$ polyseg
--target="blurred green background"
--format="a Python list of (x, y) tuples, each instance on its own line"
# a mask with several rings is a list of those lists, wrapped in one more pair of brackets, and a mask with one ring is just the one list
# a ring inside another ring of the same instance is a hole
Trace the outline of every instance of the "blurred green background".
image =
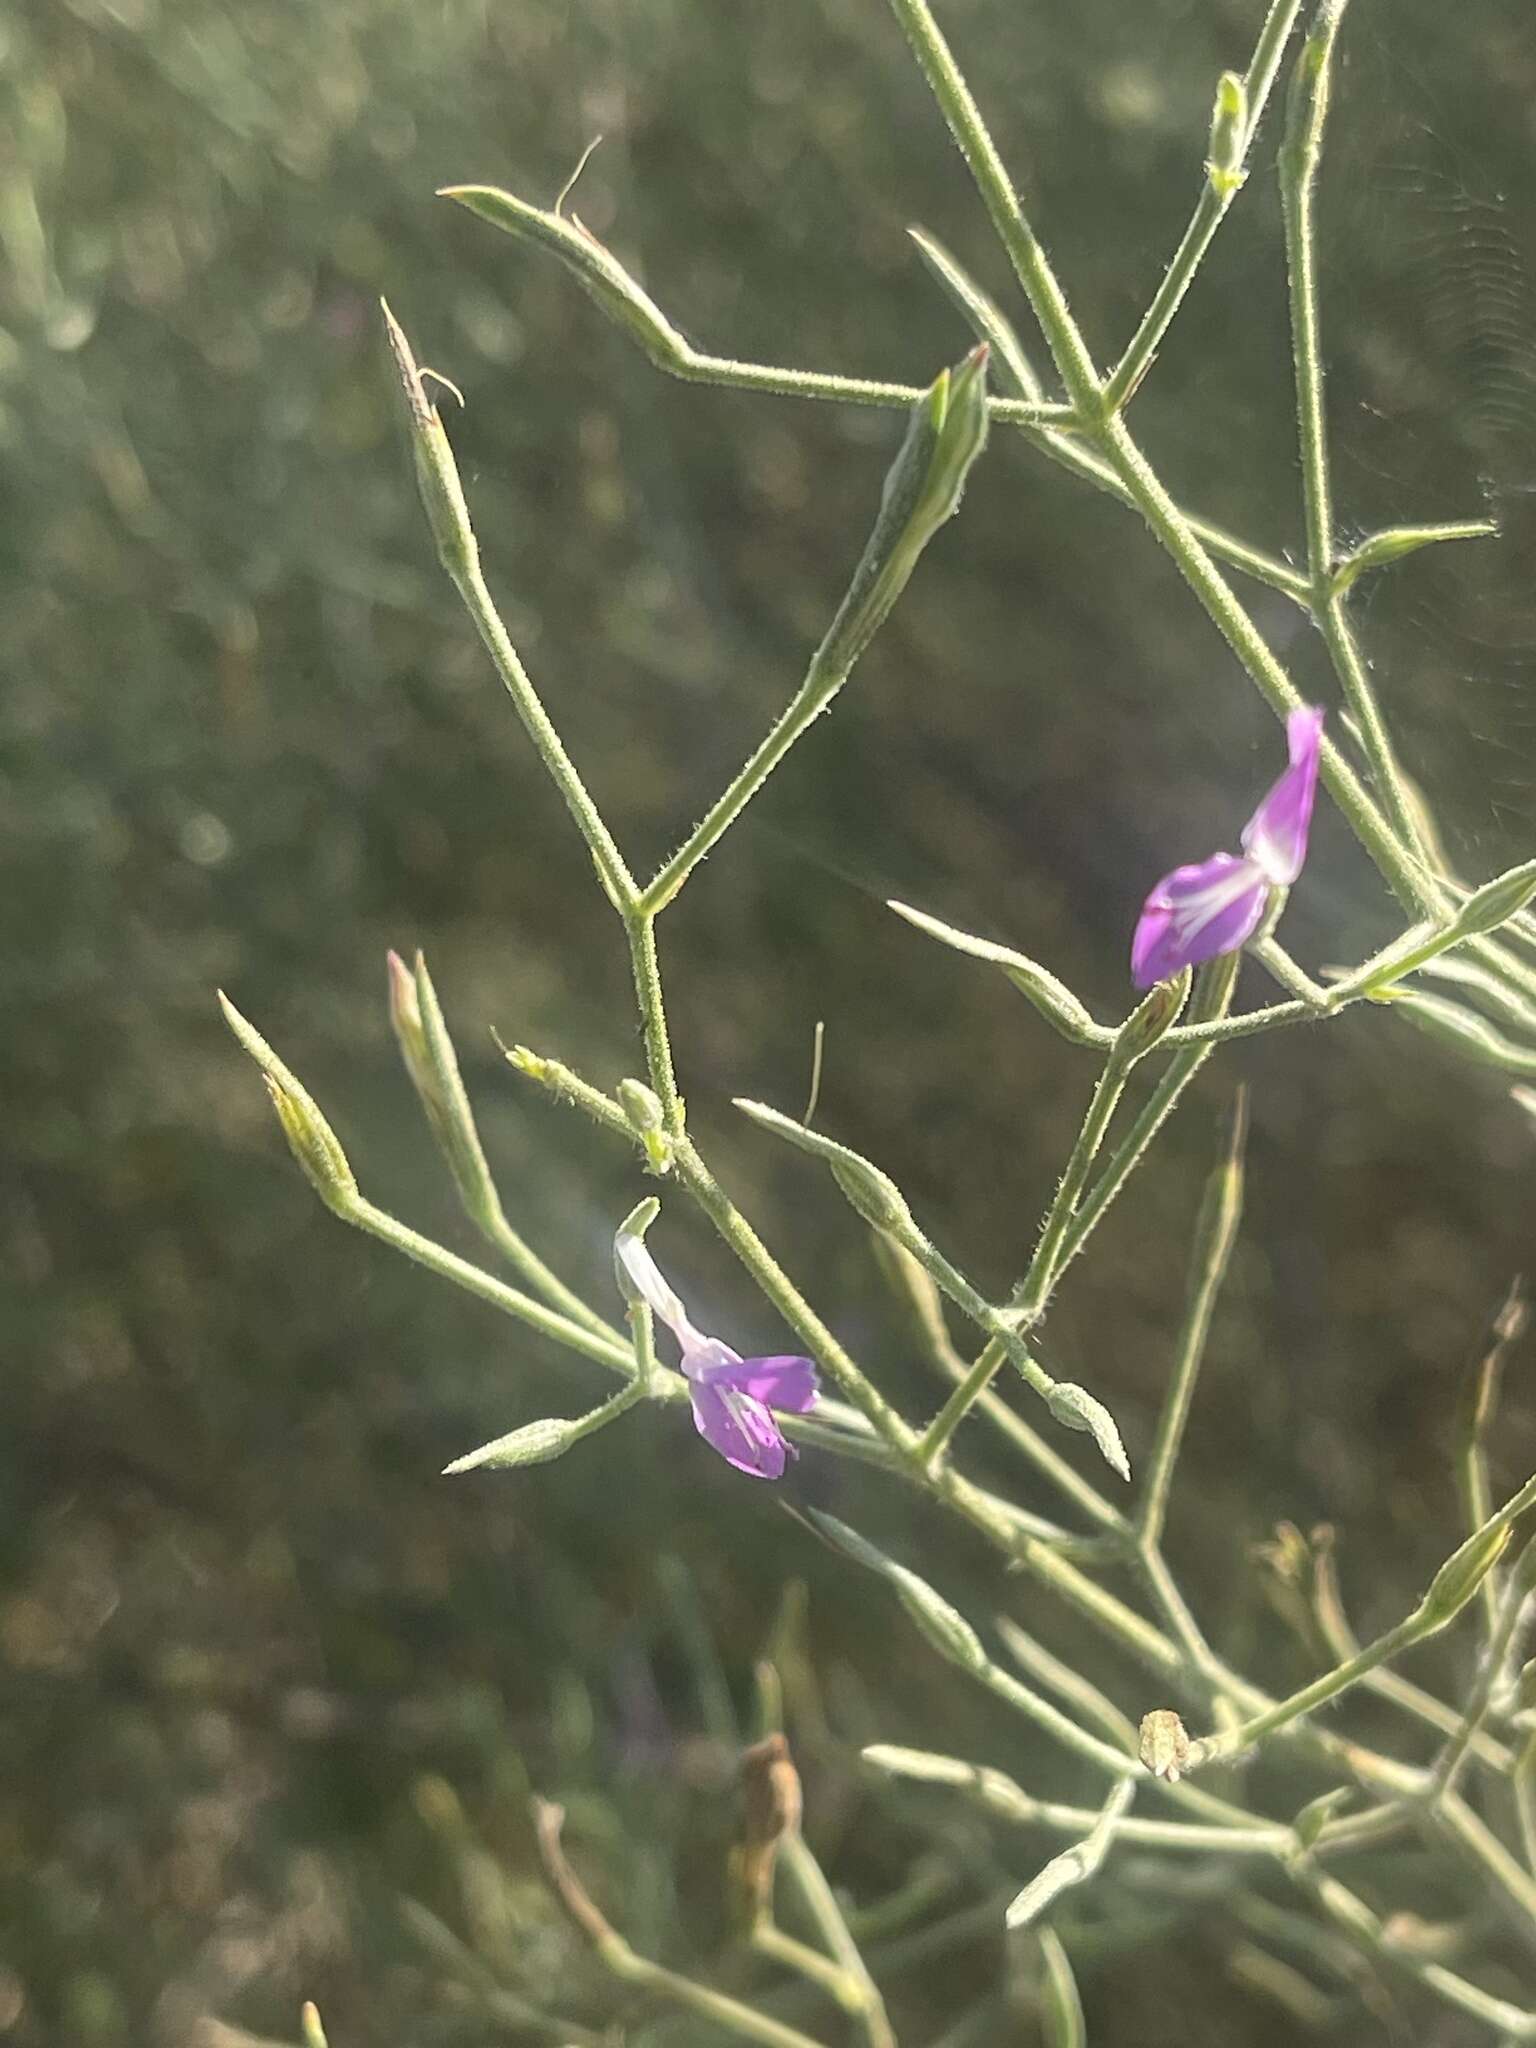
[[(445, 181), (494, 181), (547, 204), (596, 132), (577, 205), (696, 343), (741, 355), (923, 382), (968, 340), (903, 233), (921, 221), (1005, 295), (977, 202), (880, 0), (221, 0), (15, 0), (0, 12), (0, 856), (0, 1224), (6, 1419), (0, 1434), (0, 2034), (26, 2047), (292, 2039), (301, 1996), (320, 1999), (336, 2048), (530, 2039), (519, 1997), (598, 2026), (623, 2008), (546, 1906), (528, 1857), (527, 1789), (564, 1797), (583, 1864), (637, 1946), (709, 1969), (752, 1661), (779, 1630), (814, 1842), (862, 1906), (927, 1871), (944, 1940), (890, 1959), (892, 2009), (915, 2044), (976, 2007), (981, 2039), (1035, 2041), (1029, 1958), (1004, 1959), (996, 1906), (1047, 1846), (863, 1784), (852, 1753), (877, 1736), (986, 1758), (1040, 1791), (1082, 1785), (906, 1635), (882, 1600), (669, 1416), (636, 1416), (556, 1467), (442, 1482), (445, 1460), (519, 1421), (590, 1405), (601, 1378), (340, 1228), (311, 1199), (211, 1001), (225, 984), (325, 1104), (375, 1199), (469, 1250), (392, 1048), (384, 1007), (384, 948), (426, 947), (513, 1218), (607, 1310), (612, 1226), (645, 1189), (628, 1158), (504, 1069), (491, 1026), (609, 1083), (640, 1065), (621, 946), (583, 854), (430, 556), (375, 320), (380, 291), (468, 402), (450, 424), (507, 621), (576, 757), (641, 870), (696, 816), (794, 685), (864, 540), (897, 418), (682, 387), (655, 373), (557, 269), (431, 195)], [(828, 1027), (822, 1125), (873, 1152), (988, 1287), (1007, 1286), (1075, 1129), (1092, 1071), (1006, 988), (891, 919), (889, 894), (1025, 948), (1114, 1015), (1135, 908), (1152, 877), (1232, 838), (1279, 758), (1275, 726), (1134, 518), (1002, 434), (852, 685), (669, 914), (663, 936), (677, 1051), (696, 1132), (810, 1294), (915, 1411), (937, 1391), (835, 1190), (732, 1116), (732, 1093), (801, 1106), (816, 1019)], [(1215, 1064), (1060, 1299), (1048, 1346), (1146, 1448), (1176, 1325), (1195, 1189), (1231, 1082), (1254, 1084), (1249, 1215), (1189, 1444), (1169, 1544), (1222, 1644), (1277, 1684), (1304, 1673), (1249, 1558), (1279, 1516), (1339, 1525), (1345, 1587), (1363, 1632), (1395, 1619), (1455, 1530), (1447, 1454), (1460, 1376), (1530, 1243), (1532, 1131), (1503, 1089), (1376, 1013), (1235, 1050)], [(1434, 790), (1454, 855), (1478, 876), (1531, 851), (1536, 600), (1536, 55), (1527, 0), (1355, 0), (1324, 192), (1325, 302), (1342, 524), (1497, 515), (1501, 539), (1423, 556), (1363, 592), (1363, 629), (1409, 768)], [(1215, 74), (1247, 59), (1259, 0), (952, 0), (942, 11), (1102, 358), (1130, 332), (1195, 199)], [(1135, 407), (1144, 441), (1185, 500), (1276, 550), (1300, 543), (1272, 140)], [(1128, 1866), (1061, 1920), (1103, 2048), (1294, 2040), (1301, 2022), (1233, 1896)], [(791, 1484), (927, 1566), (978, 1620), (1007, 1608), (1142, 1713), (1145, 1685), (910, 1498), (805, 1457)], [(1328, 814), (1286, 930), (1308, 964), (1358, 957), (1392, 928), (1374, 874)], [(771, 1351), (784, 1333), (675, 1202), (653, 1240), (706, 1326)], [(1319, 644), (1287, 601), (1256, 591), (1257, 616), (1307, 692), (1334, 703)], [(1460, 2043), (1460, 2024), (1366, 1984), (1369, 2038)], [(1530, 1469), (1532, 1402), (1514, 1372), (1500, 1482)], [(976, 1440), (976, 1468), (1046, 1513), (1057, 1505)], [(628, 2009), (633, 2042), (697, 2038)], [(1353, 1991), (1313, 2023), (1362, 2031)], [(1456, 1645), (1420, 1666), (1450, 1684)]]

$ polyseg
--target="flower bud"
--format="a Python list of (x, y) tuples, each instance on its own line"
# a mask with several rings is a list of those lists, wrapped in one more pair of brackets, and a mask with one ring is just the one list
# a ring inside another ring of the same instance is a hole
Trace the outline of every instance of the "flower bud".
[(587, 1418), (547, 1418), (531, 1422), (481, 1446), (443, 1467), (445, 1477), (483, 1467), (521, 1467), (552, 1461), (560, 1456), (587, 1432), (583, 1425)]
[(1128, 1067), (1149, 1053), (1176, 1022), (1183, 1009), (1190, 987), (1190, 971), (1186, 966), (1170, 978), (1156, 983), (1116, 1034), (1113, 1056), (1118, 1065)]
[(520, 239), (534, 242), (551, 251), (603, 310), (636, 338), (647, 355), (661, 367), (675, 369), (691, 354), (687, 341), (605, 246), (577, 218), (537, 208), (500, 189), (483, 186), (442, 187), (437, 196), (452, 199), (491, 224)]
[(647, 1170), (659, 1177), (670, 1171), (674, 1156), (673, 1141), (665, 1129), (661, 1102), (649, 1087), (634, 1078), (619, 1081), (615, 1093), (628, 1122), (640, 1140), (646, 1157)]
[(1229, 200), (1244, 183), (1246, 175), (1243, 165), (1247, 142), (1248, 106), (1246, 87), (1241, 75), (1228, 71), (1221, 75), (1214, 104), (1206, 169), (1212, 187), (1223, 200)]
[(391, 1021), (406, 1070), (468, 1213), (482, 1224), (499, 1213), (500, 1203), (479, 1136), (446, 1021), (423, 955), (417, 952), (414, 974), (393, 950), (387, 956)]
[(1115, 1421), (1105, 1406), (1083, 1388), (1073, 1383), (1059, 1382), (1052, 1386), (1045, 1398), (1047, 1406), (1053, 1418), (1067, 1428), (1091, 1434), (1107, 1463), (1123, 1480), (1130, 1481), (1131, 1468)]
[(218, 997), (231, 1032), (260, 1068), (290, 1150), (324, 1203), (336, 1213), (346, 1215), (357, 1196), (357, 1185), (342, 1147), (311, 1096), (271, 1048), (221, 991)]
[(1437, 1627), (1445, 1625), (1470, 1601), (1486, 1576), (1498, 1561), (1510, 1539), (1510, 1524), (1484, 1525), (1465, 1540), (1437, 1572), (1419, 1607), (1419, 1614)]
[(877, 520), (849, 588), (817, 653), (817, 665), (828, 674), (844, 674), (851, 668), (895, 602), (934, 532), (958, 509), (967, 475), (984, 447), (987, 433), (986, 370), (989, 347), (983, 342), (952, 373), (946, 369), (913, 408), (905, 439), (885, 480)]
[(1004, 946), (968, 934), (892, 899), (887, 906), (911, 925), (954, 950), (997, 966), (1064, 1038), (1077, 1044), (1104, 1045), (1110, 1035), (1093, 1022), (1092, 1016), (1074, 993), (1039, 963)]
[(981, 1640), (969, 1623), (925, 1581), (902, 1566), (890, 1563), (887, 1573), (907, 1614), (918, 1630), (942, 1656), (973, 1673), (985, 1668), (988, 1661)]
[(1477, 1014), (1443, 998), (1422, 992), (1395, 988), (1385, 997), (1393, 1009), (1426, 1034), (1478, 1063), (1507, 1072), (1528, 1075), (1536, 1074), (1536, 1051), (1509, 1040)]
[(1449, 929), (1459, 938), (1479, 935), (1496, 929), (1525, 906), (1536, 893), (1536, 859), (1514, 868), (1476, 889), (1463, 904)]
[(428, 399), (422, 373), (418, 368), (408, 342), (387, 304), (381, 300), (386, 332), (404, 388), (419, 490), (443, 565), (456, 584), (478, 575), (478, 551), (455, 459), (436, 405)]
[(1394, 562), (1420, 549), (1440, 542), (1489, 537), (1499, 532), (1494, 521), (1474, 521), (1392, 528), (1371, 536), (1357, 547), (1334, 569), (1332, 581), (1335, 592), (1342, 594), (1364, 573)]
[(1310, 1850), (1315, 1846), (1328, 1822), (1337, 1816), (1340, 1810), (1354, 1795), (1354, 1787), (1339, 1785), (1311, 1800), (1298, 1812), (1291, 1826), (1303, 1850)]
[(902, 1238), (918, 1234), (904, 1196), (891, 1178), (857, 1153), (763, 1104), (737, 1097), (733, 1105), (764, 1128), (827, 1164), (846, 1199), (872, 1225)]

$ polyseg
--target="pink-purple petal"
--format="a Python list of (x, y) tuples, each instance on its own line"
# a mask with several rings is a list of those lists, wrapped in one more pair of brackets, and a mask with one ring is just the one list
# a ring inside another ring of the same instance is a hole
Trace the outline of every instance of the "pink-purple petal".
[(693, 1380), (689, 1389), (695, 1424), (706, 1443), (735, 1468), (752, 1477), (775, 1480), (782, 1477), (791, 1450), (768, 1409), (749, 1394), (724, 1385)]
[(1137, 988), (1148, 988), (1188, 967), (1240, 948), (1253, 933), (1265, 912), (1270, 881), (1256, 861), (1222, 852), (1201, 863), (1182, 866), (1161, 879), (1146, 899), (1132, 942), (1132, 977)]
[(1291, 713), (1287, 722), (1289, 765), (1258, 806), (1241, 835), (1244, 851), (1263, 871), (1267, 880), (1275, 886), (1289, 886), (1298, 878), (1305, 860), (1319, 768), (1323, 710), (1304, 706)]
[(697, 1383), (732, 1387), (770, 1408), (788, 1412), (807, 1412), (815, 1405), (819, 1391), (816, 1367), (809, 1357), (778, 1355), (703, 1366), (690, 1375)]

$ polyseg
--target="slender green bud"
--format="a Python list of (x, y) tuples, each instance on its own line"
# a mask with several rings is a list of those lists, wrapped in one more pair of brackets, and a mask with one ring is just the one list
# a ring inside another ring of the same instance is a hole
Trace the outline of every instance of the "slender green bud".
[(983, 450), (987, 436), (986, 371), (989, 347), (983, 342), (952, 373), (945, 369), (913, 408), (904, 440), (884, 483), (877, 520), (848, 590), (814, 659), (826, 675), (845, 675), (863, 651), (904, 588), (922, 552), (940, 526), (958, 510), (969, 469)]
[(1520, 1668), (1508, 1709), (1511, 1714), (1531, 1715), (1536, 1706), (1536, 1659), (1525, 1662)]
[(1354, 1787), (1339, 1785), (1311, 1800), (1298, 1812), (1292, 1824), (1294, 1833), (1302, 1849), (1308, 1852), (1316, 1845), (1325, 1827), (1354, 1796)]
[(337, 1214), (346, 1215), (357, 1197), (357, 1184), (342, 1147), (311, 1096), (261, 1036), (221, 991), (218, 997), (231, 1032), (260, 1068), (290, 1150), (324, 1203)]
[(516, 1071), (540, 1085), (558, 1100), (578, 1107), (609, 1131), (632, 1139), (635, 1133), (626, 1114), (614, 1099), (593, 1086), (565, 1064), (520, 1045), (508, 1047), (497, 1037), (496, 1042), (508, 1062)]
[(415, 977), (399, 954), (390, 948), (386, 957), (390, 1019), (407, 1070), (418, 1093), (422, 1093), (430, 1077), (425, 1035)]
[(908, 232), (928, 268), (965, 317), (979, 339), (989, 343), (1006, 382), (1011, 381), (1020, 398), (1037, 404), (1045, 398), (1044, 388), (1017, 335), (998, 305), (963, 269), (950, 252), (923, 229), (910, 227)]
[(1092, 1878), (1099, 1871), (1110, 1849), (1118, 1823), (1128, 1809), (1136, 1793), (1135, 1780), (1127, 1776), (1113, 1787), (1093, 1826), (1083, 1838), (1049, 1860), (1035, 1878), (1016, 1895), (1006, 1910), (1005, 1923), (1011, 1931), (1030, 1925), (1044, 1914), (1063, 1892)]
[(1131, 1467), (1115, 1421), (1106, 1407), (1082, 1387), (1073, 1383), (1057, 1382), (1046, 1395), (1046, 1404), (1053, 1418), (1067, 1428), (1092, 1435), (1104, 1459), (1123, 1480), (1131, 1480)]
[(306, 2001), (301, 2012), (301, 2022), (304, 2038), (304, 2048), (329, 2048), (318, 2009), (312, 2001)]
[(1484, 1579), (1498, 1561), (1510, 1539), (1511, 1529), (1508, 1523), (1486, 1525), (1469, 1536), (1438, 1570), (1420, 1605), (1419, 1614), (1438, 1628), (1449, 1622), (1474, 1595)]
[(470, 1215), (482, 1223), (496, 1215), (500, 1205), (443, 1013), (423, 955), (417, 952), (414, 973), (393, 950), (387, 956), (391, 1021), (406, 1070), (463, 1202)]
[(485, 1444), (453, 1461), (443, 1469), (445, 1477), (484, 1467), (521, 1467), (552, 1461), (559, 1457), (585, 1434), (582, 1424), (585, 1419), (549, 1418), (531, 1422)]
[(635, 337), (649, 357), (660, 366), (674, 369), (692, 355), (688, 343), (616, 258), (576, 217), (537, 208), (500, 189), (486, 186), (442, 187), (437, 196), (451, 199), (503, 231), (546, 248), (557, 257), (606, 314)]
[(1248, 136), (1248, 103), (1245, 83), (1241, 75), (1228, 71), (1221, 75), (1214, 104), (1206, 169), (1212, 187), (1223, 200), (1230, 200), (1247, 178), (1244, 163)]
[(1084, 1005), (1068, 987), (1037, 962), (1013, 950), (954, 928), (898, 901), (890, 900), (886, 906), (915, 928), (956, 951), (996, 966), (1064, 1038), (1076, 1044), (1106, 1046), (1113, 1035), (1095, 1023)]
[(1439, 996), (1395, 987), (1385, 996), (1391, 1007), (1421, 1031), (1481, 1065), (1520, 1075), (1536, 1075), (1536, 1051), (1507, 1039), (1483, 1018)]
[(436, 405), (428, 398), (423, 373), (418, 368), (408, 342), (387, 304), (381, 300), (386, 332), (404, 390), (418, 486), (443, 566), (457, 584), (478, 576), (478, 550), (455, 459)]
[(1332, 582), (1334, 592), (1342, 594), (1364, 573), (1386, 566), (1422, 548), (1442, 542), (1490, 537), (1498, 533), (1497, 523), (1493, 521), (1472, 521), (1392, 528), (1371, 536), (1352, 551), (1333, 571)]
[(904, 1609), (918, 1630), (941, 1655), (973, 1673), (985, 1668), (988, 1660), (980, 1639), (970, 1624), (925, 1581), (905, 1568), (892, 1563), (888, 1574)]
[(986, 1670), (989, 1661), (979, 1638), (969, 1623), (924, 1580), (891, 1558), (843, 1522), (819, 1510), (807, 1510), (811, 1524), (850, 1559), (888, 1580), (916, 1627), (942, 1655), (973, 1673)]
[(903, 1239), (919, 1235), (904, 1196), (890, 1177), (854, 1151), (763, 1104), (737, 1097), (733, 1105), (764, 1128), (827, 1164), (848, 1202), (870, 1223)]
[(1178, 1020), (1188, 996), (1191, 983), (1190, 969), (1184, 968), (1176, 975), (1155, 985), (1122, 1025), (1115, 1037), (1113, 1055), (1117, 1064), (1127, 1068), (1149, 1053)]
[(624, 1079), (618, 1084), (615, 1093), (628, 1122), (642, 1144), (648, 1171), (662, 1177), (670, 1170), (674, 1160), (674, 1144), (664, 1127), (664, 1118), (660, 1100), (649, 1087), (635, 1079)]
[(1521, 910), (1536, 893), (1536, 860), (1532, 860), (1510, 870), (1476, 889), (1461, 906), (1448, 930), (1458, 938), (1480, 935), (1496, 929)]

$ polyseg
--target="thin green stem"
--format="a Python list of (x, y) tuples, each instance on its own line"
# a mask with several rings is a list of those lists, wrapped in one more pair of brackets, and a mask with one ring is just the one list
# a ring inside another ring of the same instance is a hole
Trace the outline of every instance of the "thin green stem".
[(1300, 0), (1273, 0), (1244, 76), (1248, 113), (1239, 166), (1225, 177), (1213, 176), (1209, 166), (1201, 194), (1185, 233), (1139, 326), (1104, 387), (1104, 403), (1117, 412), (1137, 390), (1196, 275), (1246, 175), (1246, 159), (1275, 80), (1283, 50), (1299, 11)]
[(791, 1832), (780, 1844), (779, 1862), (810, 1917), (849, 1991), (845, 2003), (858, 2019), (870, 2048), (896, 2048), (896, 2041), (882, 1997), (819, 1861), (798, 1832)]
[(960, 69), (924, 0), (891, 0), (892, 7), (977, 185), (995, 231), (1031, 303), (1058, 372), (1080, 424), (1088, 425), (1102, 416), (1103, 405), (1101, 380), (1044, 250), (1021, 209), (1015, 190)]
[(674, 1141), (682, 1136), (685, 1114), (673, 1062), (656, 945), (654, 913), (636, 907), (625, 919), (635, 990), (640, 1013), (651, 1085), (660, 1101), (665, 1128)]
[[(1283, 719), (1303, 703), (1298, 691), (1126, 430), (1123, 420), (1115, 419), (1104, 428), (1108, 452), (1149, 527), (1171, 555), (1188, 584), (1273, 711)], [(1415, 915), (1437, 909), (1440, 895), (1409, 845), (1405, 845), (1376, 807), (1336, 743), (1325, 738), (1321, 755), (1321, 777), (1354, 833), (1391, 888)], [(1287, 1006), (1293, 1016), (1304, 1013), (1305, 1005)]]
[[(1464, 1524), (1469, 1534), (1487, 1523), (1493, 1506), (1486, 1444), (1496, 1413), (1506, 1355), (1523, 1333), (1529, 1317), (1522, 1281), (1516, 1279), (1494, 1319), (1478, 1361), (1467, 1377), (1457, 1422), (1454, 1459), (1456, 1480)], [(1496, 1579), (1491, 1572), (1481, 1591), (1485, 1637), (1492, 1634), (1498, 1623), (1499, 1600)]]
[(640, 893), (640, 909), (651, 915), (671, 901), (692, 871), (729, 828), (803, 733), (829, 706), (851, 671), (847, 666), (827, 670), (819, 649), (795, 697), (701, 822)]
[(1536, 1874), (1536, 1730), (1526, 1737), (1516, 1759), (1512, 1776), (1512, 1787), (1522, 1846), (1528, 1868)]
[(1316, 259), (1315, 194), (1329, 109), (1336, 42), (1347, 0), (1325, 0), (1296, 65), (1279, 163), (1289, 282), (1291, 327), (1300, 438), (1308, 567), (1313, 589), (1313, 611), (1327, 644), (1368, 759), (1376, 787), (1402, 844), (1421, 862), (1427, 859), (1419, 822), (1349, 624), (1345, 602), (1334, 582), (1334, 535)]
[(479, 570), (475, 565), (454, 576), (460, 595), (525, 728), (588, 847), (610, 903), (627, 915), (637, 900), (636, 885), (615, 842), (582, 781), (525, 670)]
[[(1190, 1044), (1187, 1038), (1170, 1062), (1096, 1182), (1086, 1194), (1062, 1243), (1057, 1271), (1065, 1273), (1145, 1155), (1184, 1092), (1209, 1056), (1216, 1041), (1208, 1039)], [(1240, 956), (1232, 953), (1205, 964), (1197, 975), (1190, 1006), (1191, 1025), (1175, 1027), (1163, 1044), (1185, 1032), (1225, 1021), (1240, 967)]]
[[(1333, 1553), (1314, 1553), (1311, 1612), (1326, 1647), (1337, 1662), (1355, 1655), (1361, 1647), (1345, 1612)], [(1444, 1736), (1455, 1734), (1461, 1718), (1457, 1711), (1409, 1679), (1386, 1667), (1370, 1673), (1363, 1682), (1367, 1688)], [(1480, 1730), (1472, 1744), (1474, 1754), (1494, 1771), (1505, 1775), (1513, 1765), (1510, 1750)], [(1490, 1506), (1485, 1502), (1481, 1516), (1471, 1527), (1479, 1527), (1489, 1518)], [(1479, 1590), (1480, 1596), (1494, 1580), (1492, 1572)]]
[[(1346, 1691), (1373, 1670), (1412, 1645), (1438, 1632), (1452, 1620), (1495, 1560), (1513, 1522), (1536, 1503), (1535, 1476), (1515, 1492), (1443, 1563), (1424, 1599), (1403, 1621), (1286, 1699), (1273, 1703), (1233, 1730), (1206, 1739), (1199, 1747), (1201, 1764), (1236, 1755)], [(1431, 1781), (1424, 1779), (1419, 1789), (1427, 1792)]]
[(1136, 1525), (1141, 1546), (1156, 1551), (1161, 1541), (1174, 1469), (1181, 1445), (1219, 1293), (1225, 1278), (1241, 1221), (1243, 1201), (1243, 1150), (1246, 1131), (1246, 1101), (1240, 1091), (1233, 1108), (1221, 1154), (1207, 1181), (1196, 1225), (1185, 1312), (1175, 1350), (1174, 1366), (1146, 1470)]
[[(945, 1322), (941, 1297), (930, 1276), (910, 1252), (882, 1231), (873, 1234), (877, 1257), (910, 1316), (921, 1342), (937, 1369), (958, 1388), (972, 1368), (955, 1348)], [(1103, 1529), (1122, 1533), (1128, 1526), (1125, 1516), (998, 1395), (987, 1391), (973, 1404), (998, 1432), (1069, 1499)]]
[(1336, 1006), (1331, 990), (1312, 979), (1271, 935), (1255, 940), (1247, 949), (1254, 957), (1290, 995), (1319, 1012)]
[(541, 1857), (552, 1889), (600, 1962), (617, 1979), (696, 2015), (724, 2032), (774, 2048), (821, 2048), (811, 2037), (715, 1989), (662, 1966), (637, 1953), (600, 1913), (566, 1860), (560, 1838), (563, 1815), (561, 1809), (536, 1800), (533, 1812)]
[(1316, 1869), (1312, 1857), (1294, 1858), (1287, 1868), (1300, 1889), (1374, 1961), (1385, 1960), (1424, 1984), (1445, 2002), (1513, 2041), (1536, 2041), (1536, 2014), (1494, 1996), (1443, 1966), (1426, 1960), (1412, 1949), (1394, 1941), (1378, 1916), (1357, 1896), (1337, 1880)]
[[(1122, 416), (1105, 414), (1101, 389), (1088, 349), (1041, 247), (1020, 209), (1018, 198), (956, 63), (924, 0), (891, 0), (1041, 327), (1085, 433), (1096, 432), (1099, 447), (1132, 502), (1169, 553), (1212, 620), (1277, 715), (1284, 717), (1302, 704), (1298, 691), (1131, 437)], [(1433, 908), (1439, 898), (1409, 843), (1405, 844), (1377, 809), (1335, 743), (1324, 741), (1322, 777), (1360, 841), (1391, 886), (1416, 912)]]
[(1351, 1657), (1296, 1692), (1224, 1734), (1207, 1738), (1200, 1747), (1199, 1762), (1204, 1764), (1236, 1756), (1349, 1689), (1372, 1670), (1438, 1630), (1444, 1623), (1418, 1610)]
[(403, 1224), (362, 1197), (355, 1197), (340, 1214), (343, 1219), (467, 1292), (561, 1344), (626, 1377), (634, 1371), (631, 1348), (615, 1335), (606, 1337), (511, 1286)]
[(1536, 1573), (1536, 1541), (1531, 1542), (1508, 1574), (1499, 1597), (1493, 1624), (1484, 1643), (1475, 1679), (1459, 1722), (1432, 1768), (1431, 1804), (1452, 1792), (1458, 1775), (1486, 1719)]
[(764, 1919), (753, 1927), (748, 1938), (751, 1946), (757, 1953), (794, 1972), (823, 1991), (846, 2013), (858, 2013), (856, 1989), (842, 1969), (819, 1951), (785, 1932), (771, 1919)]
[(1089, 1175), (1130, 1075), (1130, 1065), (1112, 1049), (1102, 1070), (1041, 1229), (1025, 1275), (1016, 1292), (1015, 1303), (1021, 1325), (1027, 1327), (1040, 1319), (1056, 1278), (1064, 1246)]
[(1433, 1809), (1425, 1807), (1420, 1820), (1459, 1851), (1468, 1865), (1492, 1885), (1494, 1901), (1503, 1908), (1507, 1923), (1529, 1946), (1536, 1945), (1536, 1877), (1532, 1876), (1459, 1793), (1453, 1791), (1442, 1797)]

